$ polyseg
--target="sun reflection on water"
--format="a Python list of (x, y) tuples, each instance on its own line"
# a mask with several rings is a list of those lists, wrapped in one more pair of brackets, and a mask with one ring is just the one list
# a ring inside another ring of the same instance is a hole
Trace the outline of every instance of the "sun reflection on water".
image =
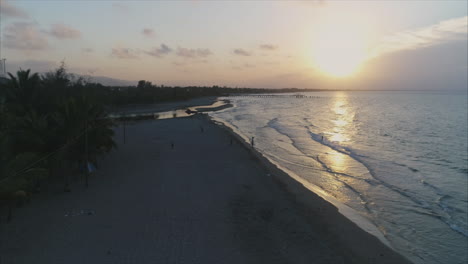
[(332, 164), (333, 162), (333, 167), (335, 167), (335, 171), (337, 169), (342, 170), (344, 167), (346, 162), (345, 159), (344, 155), (340, 153), (336, 153), (336, 154), (330, 156)]
[(335, 142), (339, 143), (349, 141), (349, 134), (348, 132), (352, 117), (347, 106), (348, 104), (348, 99), (346, 93), (340, 93), (334, 98), (335, 100), (331, 109), (335, 115), (335, 119), (331, 120), (334, 126), (327, 134), (330, 136), (328, 137), (331, 142)]

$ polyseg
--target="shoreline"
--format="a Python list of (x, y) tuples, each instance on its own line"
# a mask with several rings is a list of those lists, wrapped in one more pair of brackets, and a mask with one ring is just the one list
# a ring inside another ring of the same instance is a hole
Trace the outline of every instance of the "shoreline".
[[(234, 129), (216, 118), (208, 115), (204, 117), (218, 126), (237, 140), (256, 160), (260, 164), (264, 167), (287, 192), (291, 194), (293, 200), (303, 206), (308, 218), (313, 219), (315, 215), (322, 214), (322, 219), (329, 224), (331, 233), (338, 238), (339, 242), (349, 246), (354, 253), (357, 253), (355, 257), (361, 261), (369, 260), (378, 261), (374, 263), (413, 263), (393, 248), (390, 243), (378, 229), (377, 227), (368, 220), (359, 215), (350, 208), (331, 197), (326, 194), (322, 194), (320, 190), (312, 184), (307, 182), (287, 169), (281, 167), (249, 144), (247, 139), (234, 131)], [(381, 252), (377, 254), (369, 254), (368, 250)], [(358, 241), (368, 241), (369, 243), (362, 244)], [(374, 246), (374, 250), (370, 250), (370, 245)], [(331, 219), (334, 221), (327, 221), (323, 218)]]
[[(157, 108), (145, 109), (144, 108), (136, 109), (132, 112), (127, 112), (123, 111), (111, 113), (108, 117), (112, 119), (119, 120), (123, 119), (128, 120), (132, 120), (139, 121), (137, 120), (156, 119), (167, 119), (184, 117), (188, 117), (192, 116), (197, 113), (204, 113), (209, 112), (220, 111), (234, 106), (230, 101), (226, 99), (220, 100), (218, 98), (207, 97), (198, 99), (202, 102), (208, 102), (201, 105), (192, 105), (196, 103), (192, 101), (192, 104), (181, 106), (174, 105), (171, 107), (168, 105), (158, 109)], [(187, 113), (186, 109), (194, 112), (191, 113)], [(161, 109), (165, 109), (162, 112)]]
[(136, 115), (157, 112), (166, 112), (180, 110), (185, 110), (186, 108), (190, 108), (208, 105), (210, 105), (218, 101), (218, 97), (214, 96), (206, 96), (204, 97), (200, 97), (194, 98), (187, 100), (171, 102), (167, 102), (154, 104), (147, 104), (129, 105), (117, 108), (110, 112), (114, 115), (118, 115), (124, 113), (126, 115), (130, 115), (134, 114)]
[[(0, 226), (0, 262), (11, 263), (58, 263), (66, 258), (68, 263), (116, 263), (123, 259), (134, 260), (126, 263), (149, 263), (159, 260), (166, 262), (194, 263), (183, 259), (195, 255), (206, 263), (219, 263), (219, 259), (231, 258), (226, 263), (274, 263), (280, 259), (279, 263), (302, 263), (312, 260), (323, 263), (411, 263), (344, 216), (336, 207), (298, 182), (259, 153), (251, 149), (241, 137), (204, 113), (189, 117), (133, 122), (127, 126), (127, 144), (119, 145), (119, 149), (103, 158), (97, 175), (92, 177), (89, 189), (75, 185), (72, 193), (66, 194), (55, 191), (41, 194), (29, 205), (17, 211), (11, 224)], [(116, 128), (116, 140), (121, 143), (121, 130)], [(79, 208), (85, 209), (85, 215), (80, 215)], [(27, 252), (17, 251), (23, 246)], [(233, 137), (236, 143), (228, 145)], [(175, 148), (169, 147), (175, 141)]]

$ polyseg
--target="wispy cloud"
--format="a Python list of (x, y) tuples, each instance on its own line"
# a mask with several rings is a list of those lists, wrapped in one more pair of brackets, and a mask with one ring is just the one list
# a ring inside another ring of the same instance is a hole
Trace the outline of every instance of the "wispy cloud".
[(244, 56), (249, 56), (253, 55), (249, 52), (243, 49), (237, 48), (238, 49), (234, 49), (233, 52), (235, 55)]
[(459, 39), (467, 39), (468, 20), (468, 16), (446, 20), (430, 26), (413, 30), (404, 31), (385, 37), (375, 49), (371, 53), (371, 58), (385, 54), (405, 50), (411, 50), (426, 47)]
[(144, 28), (142, 31), (142, 33), (145, 37), (152, 38), (156, 36), (156, 34), (154, 30), (150, 28)]
[(53, 24), (51, 27), (50, 31), (46, 31), (48, 33), (54, 37), (60, 39), (76, 39), (81, 37), (81, 32), (78, 30), (66, 25), (62, 24)]
[(29, 18), (29, 15), (23, 10), (13, 5), (8, 1), (4, 0), (0, 0), (0, 15), (3, 17), (22, 18)]
[(128, 48), (112, 48), (111, 56), (121, 59), (136, 59), (138, 58), (137, 54), (138, 52), (132, 49)]
[(272, 51), (277, 49), (278, 47), (274, 45), (270, 44), (261, 44), (259, 47), (260, 49), (268, 51)]
[(42, 32), (38, 29), (37, 24), (31, 23), (22, 22), (18, 22), (6, 26), (4, 36), (4, 43), (5, 47), (12, 49), (23, 50), (43, 50), (49, 47), (48, 41)]
[(170, 47), (165, 44), (161, 44), (160, 47), (156, 47), (149, 51), (146, 51), (145, 53), (151, 56), (157, 57), (159, 58), (172, 52), (173, 51)]
[(181, 57), (190, 58), (204, 58), (209, 56), (213, 54), (212, 53), (209, 49), (205, 48), (199, 48), (195, 49), (183, 48), (179, 47), (176, 54)]

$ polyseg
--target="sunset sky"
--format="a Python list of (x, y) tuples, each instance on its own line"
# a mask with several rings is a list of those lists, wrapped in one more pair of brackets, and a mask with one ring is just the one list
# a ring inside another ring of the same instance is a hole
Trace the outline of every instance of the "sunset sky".
[(275, 88), (288, 87), (311, 88), (376, 89), (466, 89), (468, 68), (467, 55), (467, 1), (208, 1), (41, 1), (1, 0), (1, 58), (7, 58), (7, 70), (11, 72), (21, 67), (43, 72), (54, 69), (63, 59), (71, 72), (133, 81), (142, 79), (165, 85), (210, 85)]

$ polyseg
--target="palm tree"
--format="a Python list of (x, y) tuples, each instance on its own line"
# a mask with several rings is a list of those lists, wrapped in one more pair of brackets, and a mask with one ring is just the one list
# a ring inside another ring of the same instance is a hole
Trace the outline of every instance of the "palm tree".
[(60, 141), (64, 142), (68, 145), (63, 154), (66, 160), (70, 162), (77, 162), (78, 166), (85, 167), (87, 162), (91, 161), (96, 163), (98, 155), (108, 152), (116, 146), (113, 137), (114, 133), (112, 129), (113, 123), (110, 119), (106, 118), (106, 113), (101, 105), (92, 102), (87, 97), (71, 98), (66, 102), (59, 106), (58, 110), (55, 116), (55, 121), (57, 125), (57, 135), (61, 136)]
[(17, 73), (16, 77), (9, 73), (8, 74), (10, 78), (10, 85), (7, 89), (6, 94), (6, 100), (11, 103), (10, 110), (19, 111), (33, 109), (37, 102), (37, 96), (39, 91), (40, 81), (39, 75), (36, 73), (30, 75), (30, 70), (24, 70), (20, 69)]
[(13, 204), (19, 199), (22, 199), (19, 194), (23, 194), (32, 189), (34, 183), (47, 175), (47, 171), (44, 169), (39, 153), (26, 151), (20, 152), (14, 147), (18, 141), (15, 131), (20, 132), (13, 124), (19, 123), (20, 121), (17, 117), (6, 112), (4, 107), (0, 106), (0, 162), (0, 201), (6, 201), (9, 209), (7, 218), (8, 222), (11, 218)]
[[(112, 120), (108, 119), (104, 105), (86, 94), (96, 94), (92, 88), (86, 86), (81, 79), (73, 81), (62, 63), (60, 68), (40, 78), (37, 73), (31, 74), (30, 70), (19, 70), (15, 76), (9, 73), (10, 83), (0, 90), (0, 201), (6, 197), (13, 197), (16, 191), (29, 191), (37, 181), (45, 176), (48, 170), (50, 176), (58, 168), (70, 169), (70, 166), (62, 166), (67, 163), (85, 165), (88, 160), (96, 163), (98, 156), (109, 151), (116, 146), (113, 137)], [(71, 170), (62, 174), (69, 175)], [(69, 182), (65, 181), (66, 189)]]

